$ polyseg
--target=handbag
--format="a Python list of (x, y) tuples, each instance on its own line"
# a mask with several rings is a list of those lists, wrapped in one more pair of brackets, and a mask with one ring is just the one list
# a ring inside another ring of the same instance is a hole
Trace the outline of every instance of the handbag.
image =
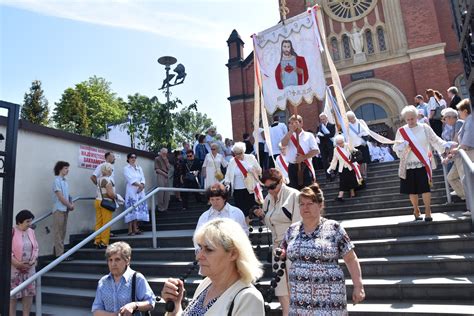
[[(136, 290), (136, 278), (137, 272), (134, 272), (133, 276), (132, 277), (132, 287), (131, 302), (135, 302), (136, 300), (136, 294), (135, 296)], [(151, 316), (151, 311), (144, 312), (136, 311), (132, 314), (135, 315), (140, 315)]]
[(220, 181), (224, 179), (224, 175), (220, 169), (220, 165), (219, 164), (219, 169), (216, 165), (214, 158), (211, 159), (213, 159), (213, 163), (216, 170), (214, 175), (217, 180)]
[(102, 200), (100, 204), (101, 207), (106, 209), (112, 212), (114, 212), (116, 209), (116, 205), (115, 201), (107, 199), (102, 198)]

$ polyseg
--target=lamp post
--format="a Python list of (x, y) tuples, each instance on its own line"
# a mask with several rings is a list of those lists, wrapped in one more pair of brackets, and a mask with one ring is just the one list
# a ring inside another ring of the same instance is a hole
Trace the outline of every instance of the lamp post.
[[(158, 63), (165, 66), (166, 76), (163, 82), (162, 86), (159, 90), (166, 89), (165, 94), (167, 99), (167, 103), (169, 103), (170, 93), (169, 88), (183, 83), (185, 79), (187, 74), (186, 74), (184, 65), (180, 63), (176, 66), (173, 71), (177, 74), (170, 74), (171, 65), (175, 64), (178, 60), (172, 56), (163, 56), (158, 59)], [(173, 78), (175, 79), (173, 84), (171, 81)]]

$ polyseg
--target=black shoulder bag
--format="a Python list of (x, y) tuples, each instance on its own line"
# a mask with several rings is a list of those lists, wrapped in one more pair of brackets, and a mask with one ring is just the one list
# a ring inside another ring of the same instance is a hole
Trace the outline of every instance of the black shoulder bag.
[[(137, 272), (134, 272), (134, 273), (132, 277), (132, 283), (131, 298), (131, 302), (135, 302), (136, 300), (136, 294), (135, 296), (136, 290), (136, 278)], [(140, 315), (151, 316), (151, 311), (143, 312), (141, 312), (137, 310), (137, 311), (134, 312), (133, 315)]]
[(251, 287), (245, 287), (241, 289), (240, 289), (236, 294), (233, 299), (231, 303), (228, 311), (227, 316), (231, 316), (233, 311), (234, 306), (234, 302), (236, 298), (240, 293), (241, 292), (246, 289)]

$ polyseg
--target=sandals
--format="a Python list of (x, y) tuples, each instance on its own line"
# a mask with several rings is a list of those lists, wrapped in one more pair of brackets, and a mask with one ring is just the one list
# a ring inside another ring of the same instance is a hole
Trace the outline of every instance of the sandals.
[(427, 222), (431, 222), (434, 220), (432, 219), (434, 218), (425, 216), (424, 221)]

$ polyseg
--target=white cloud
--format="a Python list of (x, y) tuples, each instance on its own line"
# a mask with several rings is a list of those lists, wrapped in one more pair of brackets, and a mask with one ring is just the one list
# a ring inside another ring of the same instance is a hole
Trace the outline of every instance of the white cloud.
[[(238, 21), (232, 19), (233, 13), (225, 10), (228, 6), (236, 5), (235, 1), (229, 0), (211, 0), (191, 1), (177, 0), (173, 1), (167, 0), (152, 1), (140, 0), (133, 1), (127, 0), (72, 0), (68, 1), (58, 0), (0, 0), (0, 4), (44, 15), (90, 23), (153, 33), (160, 36), (188, 42), (192, 46), (224, 49), (223, 44)], [(252, 0), (241, 1), (237, 5), (250, 7)], [(247, 29), (250, 25), (242, 25), (241, 29)]]

